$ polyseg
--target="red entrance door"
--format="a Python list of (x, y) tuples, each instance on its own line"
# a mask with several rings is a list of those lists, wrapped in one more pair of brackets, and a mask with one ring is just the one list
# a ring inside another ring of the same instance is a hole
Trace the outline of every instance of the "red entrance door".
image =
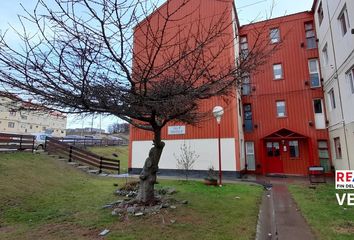
[(266, 146), (267, 154), (266, 152), (267, 158), (267, 173), (282, 173), (284, 172), (283, 167), (283, 163), (281, 158), (280, 143), (281, 142), (274, 141), (272, 142), (266, 142)]

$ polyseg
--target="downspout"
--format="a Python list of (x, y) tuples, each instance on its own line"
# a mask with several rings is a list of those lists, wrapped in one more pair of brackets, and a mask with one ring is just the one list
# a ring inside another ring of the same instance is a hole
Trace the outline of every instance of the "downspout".
[(345, 123), (343, 107), (341, 92), (340, 83), (339, 85), (338, 70), (337, 61), (335, 49), (335, 43), (333, 39), (333, 32), (331, 22), (329, 9), (328, 0), (326, 0), (327, 11), (328, 15), (328, 19), (331, 37), (332, 47), (333, 52), (334, 56), (335, 72), (336, 84), (337, 82), (339, 97), (340, 107), (342, 119), (342, 121), (344, 133), (345, 142), (347, 159), (348, 159), (348, 165), (349, 169), (351, 169), (349, 156), (348, 143), (346, 131), (346, 127)]

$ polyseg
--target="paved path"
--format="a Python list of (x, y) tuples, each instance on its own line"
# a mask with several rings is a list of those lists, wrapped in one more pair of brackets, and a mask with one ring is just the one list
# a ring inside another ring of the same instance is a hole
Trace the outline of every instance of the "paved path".
[(291, 196), (286, 184), (275, 183), (272, 188), (271, 188), (264, 194), (261, 206), (257, 229), (257, 240), (274, 239), (283, 240), (314, 240), (315, 237), (306, 221), (298, 210), (294, 201)]

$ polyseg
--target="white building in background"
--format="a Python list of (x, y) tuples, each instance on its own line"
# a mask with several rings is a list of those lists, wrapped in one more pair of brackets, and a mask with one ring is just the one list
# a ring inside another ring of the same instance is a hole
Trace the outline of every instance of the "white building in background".
[(66, 135), (66, 131), (67, 117), (59, 112), (55, 112), (47, 110), (46, 109), (33, 111), (25, 110), (17, 111), (13, 110), (12, 106), (20, 104), (24, 105), (29, 104), (33, 107), (34, 105), (30, 103), (25, 103), (16, 101), (16, 98), (11, 98), (1, 95), (0, 96), (0, 133), (22, 134), (27, 135), (27, 134), (40, 133), (46, 132), (51, 134), (56, 137), (63, 137)]
[(315, 0), (313, 7), (315, 18), (317, 32), (317, 36), (319, 40), (319, 50), (321, 61), (321, 69), (326, 100), (326, 106), (328, 121), (328, 127), (333, 158), (333, 163), (336, 169), (354, 169), (354, 0)]

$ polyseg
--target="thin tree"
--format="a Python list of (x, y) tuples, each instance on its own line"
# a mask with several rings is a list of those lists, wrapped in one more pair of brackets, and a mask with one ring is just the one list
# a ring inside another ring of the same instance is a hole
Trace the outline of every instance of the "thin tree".
[[(233, 17), (233, 1), (197, 0), (169, 0), (160, 9), (150, 1), (138, 0), (53, 0), (51, 5), (47, 5), (49, 1), (39, 0), (33, 11), (26, 10), (25, 16), (19, 16), (23, 29), (17, 33), (22, 44), (20, 48), (11, 44), (3, 34), (0, 38), (0, 81), (8, 92), (31, 98), (37, 103), (52, 109), (67, 113), (97, 113), (117, 116), (136, 127), (153, 133), (153, 146), (145, 162), (140, 178), (140, 186), (137, 201), (147, 204), (154, 202), (154, 186), (160, 158), (165, 144), (161, 138), (161, 131), (169, 122), (181, 122), (194, 125), (206, 117), (207, 110), (200, 107), (204, 100), (214, 97), (232, 97), (240, 87), (244, 76), (254, 72), (262, 66), (279, 45), (270, 45), (267, 31), (254, 30), (257, 39), (240, 58), (237, 54), (237, 25)], [(204, 9), (211, 7), (216, 1), (220, 5), (212, 14)], [(28, 25), (36, 29), (36, 33), (29, 33)]]
[(187, 182), (189, 178), (190, 171), (193, 170), (193, 166), (200, 156), (197, 154), (195, 150), (191, 149), (191, 147), (189, 143), (188, 145), (184, 142), (180, 147), (180, 154), (178, 155), (174, 154), (174, 156), (176, 159), (177, 167), (182, 170), (185, 176), (186, 180)]

